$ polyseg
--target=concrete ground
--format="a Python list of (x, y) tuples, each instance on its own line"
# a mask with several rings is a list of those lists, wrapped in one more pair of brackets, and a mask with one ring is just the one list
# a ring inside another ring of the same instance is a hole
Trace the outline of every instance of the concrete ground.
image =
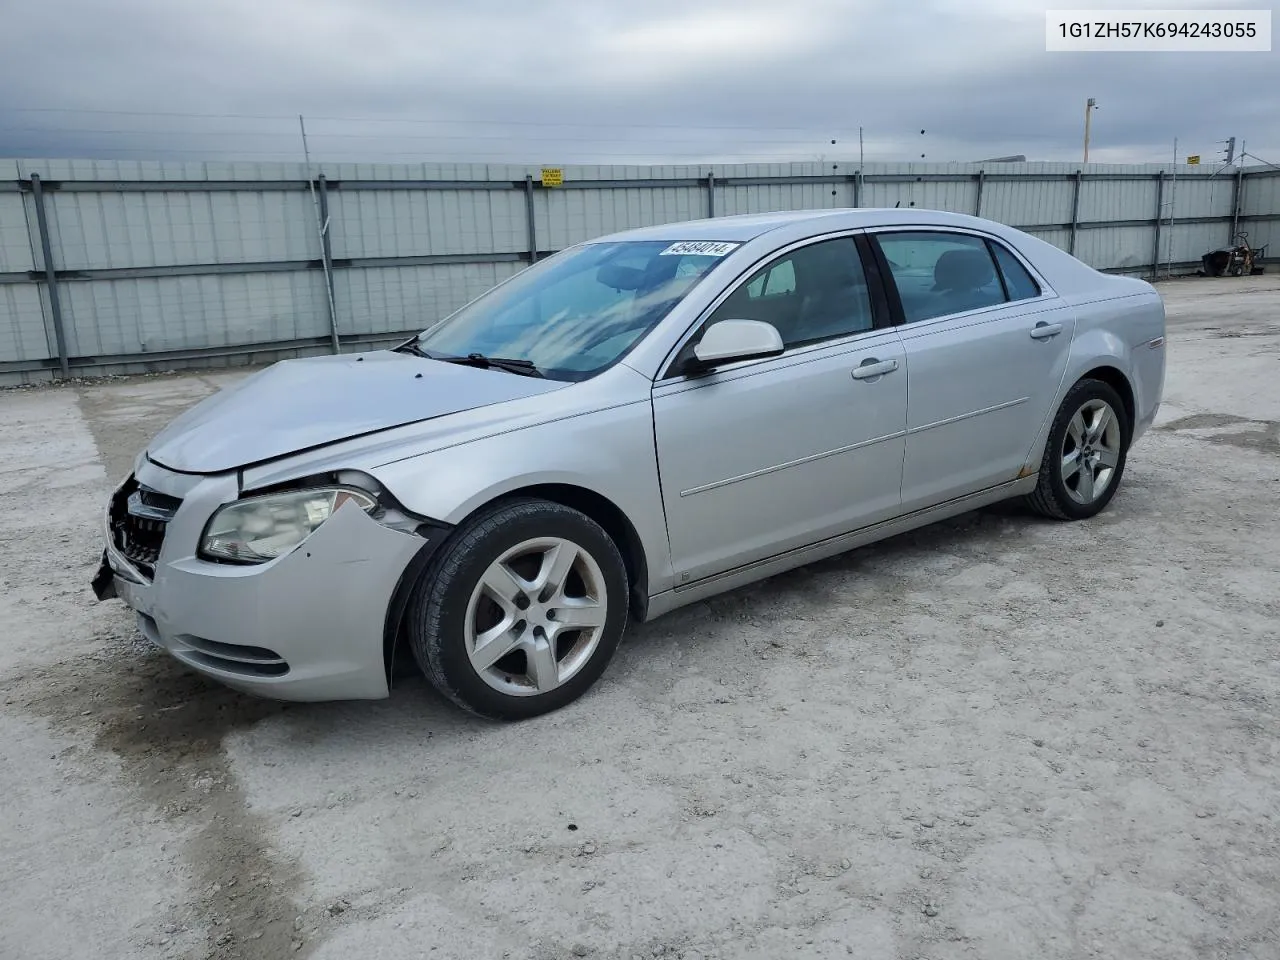
[(119, 603), (95, 604), (87, 586), (99, 552), (97, 516), (107, 490), (162, 422), (236, 375), (160, 377), (0, 393), (0, 920), (3, 960), (345, 957), (543, 960), (562, 957), (1240, 960), (1280, 958), (1280, 279), (1267, 277), (1168, 282), (1170, 379), (1158, 427), (1135, 448), (1121, 493), (1092, 523), (1060, 525), (997, 510), (962, 517), (687, 609), (633, 631), (598, 689), (567, 710), (521, 725), (487, 724), (461, 714), (412, 680), (385, 702), (287, 707), (239, 696), (192, 675), (142, 641)]

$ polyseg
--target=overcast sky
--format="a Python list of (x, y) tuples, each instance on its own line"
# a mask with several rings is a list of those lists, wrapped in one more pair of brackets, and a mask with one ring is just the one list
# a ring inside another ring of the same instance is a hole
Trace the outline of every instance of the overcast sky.
[(302, 159), (296, 114), (305, 114), (313, 160), (464, 160), (545, 163), (775, 159), (858, 159), (858, 127), (864, 130), (866, 160), (969, 161), (1020, 153), (1032, 160), (1080, 160), (1085, 98), (1096, 97), (1091, 161), (1168, 162), (1177, 150), (1212, 163), (1229, 135), (1244, 140), (1250, 153), (1280, 164), (1280, 54), (1074, 54), (1045, 52), (1046, 8), (1265, 8), (1272, 0), (1044, 3), (1038, 0), (289, 0), (43, 0), (6, 18), (0, 34), (0, 156)]

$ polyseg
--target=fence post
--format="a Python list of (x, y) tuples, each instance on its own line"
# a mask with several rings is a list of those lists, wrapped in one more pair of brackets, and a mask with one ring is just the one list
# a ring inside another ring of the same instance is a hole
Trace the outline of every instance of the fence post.
[(535, 216), (533, 177), (527, 174), (525, 178), (525, 189), (528, 245), (531, 264), (536, 262), (538, 257), (537, 250), (537, 240)]
[(707, 202), (707, 216), (711, 218), (715, 217), (715, 197), (714, 193), (715, 187), (715, 180), (714, 173), (708, 173), (706, 180)]
[(326, 176), (321, 173), (318, 178), (319, 189), (318, 196), (321, 223), (320, 230), (322, 261), (325, 278), (328, 310), (331, 330), (331, 341), (334, 354), (339, 353), (341, 348), (338, 330), (338, 321), (336, 308), (330, 228), (331, 223), (328, 202), (328, 190)]
[(975, 206), (975, 217), (982, 217), (982, 205), (985, 177), (985, 170), (980, 170), (977, 175), (977, 192)]
[(30, 178), (36, 211), (37, 222), (51, 313), (61, 374), (64, 378), (69, 377), (69, 359), (64, 330), (62, 313), (45, 207), (43, 189), (40, 177), (33, 173)]
[(1068, 253), (1074, 256), (1078, 230), (1079, 209), (1082, 185), (1082, 170), (1077, 170), (1074, 176), (1074, 183)]
[(853, 199), (853, 207), (857, 208), (861, 207), (861, 201), (863, 190), (863, 174), (861, 170), (855, 171), (853, 190), (854, 194)]
[[(1157, 175), (1158, 188), (1157, 192), (1156, 215), (1154, 230), (1154, 250), (1152, 264), (1152, 278), (1158, 278), (1158, 269), (1160, 261), (1160, 252), (1165, 186), (1165, 174), (1163, 170)], [(1172, 227), (1172, 210), (1171, 212), (1171, 229)]]

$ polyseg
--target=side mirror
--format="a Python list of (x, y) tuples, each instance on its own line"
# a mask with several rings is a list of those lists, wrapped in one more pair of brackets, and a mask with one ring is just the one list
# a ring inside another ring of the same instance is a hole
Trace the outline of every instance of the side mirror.
[(744, 360), (775, 356), (785, 351), (785, 345), (779, 332), (773, 325), (762, 321), (729, 319), (717, 322), (707, 329), (693, 350), (693, 366), (697, 369), (706, 369)]

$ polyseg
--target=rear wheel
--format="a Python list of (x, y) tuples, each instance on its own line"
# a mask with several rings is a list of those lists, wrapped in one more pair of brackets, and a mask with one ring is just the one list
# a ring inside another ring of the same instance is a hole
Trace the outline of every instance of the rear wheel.
[(523, 719), (561, 708), (581, 696), (603, 673), (618, 646), (627, 621), (628, 587), (626, 567), (616, 545), (600, 526), (580, 512), (553, 502), (527, 499), (502, 503), (468, 522), (442, 550), (425, 575), (415, 595), (410, 617), (412, 645), (417, 661), (432, 684), (455, 703), (478, 714), (497, 719)]
[(1131, 432), (1123, 402), (1114, 388), (1102, 381), (1086, 379), (1075, 384), (1067, 394), (1055, 418), (1048, 437), (1035, 491), (1027, 497), (1027, 504), (1038, 513), (1058, 519), (1069, 520), (1087, 519), (1101, 512), (1116, 494), (1124, 471)]

